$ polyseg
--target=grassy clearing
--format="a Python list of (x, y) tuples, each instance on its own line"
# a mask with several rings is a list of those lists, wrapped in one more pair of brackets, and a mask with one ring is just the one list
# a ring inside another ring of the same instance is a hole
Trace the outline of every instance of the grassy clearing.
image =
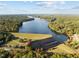
[(22, 38), (24, 38), (36, 40), (44, 39), (51, 38), (53, 36), (49, 34), (34, 34), (22, 33), (11, 33), (17, 37)]
[[(45, 39), (50, 38), (52, 38), (52, 35), (48, 34), (33, 34), (21, 33), (11, 33), (16, 37), (18, 37), (22, 39), (26, 39), (25, 38), (29, 40), (30, 39), (32, 39), (32, 41)], [(14, 46), (19, 44), (19, 42), (20, 44), (19, 39), (15, 39), (17, 40), (13, 40), (7, 43), (7, 45), (13, 45)]]

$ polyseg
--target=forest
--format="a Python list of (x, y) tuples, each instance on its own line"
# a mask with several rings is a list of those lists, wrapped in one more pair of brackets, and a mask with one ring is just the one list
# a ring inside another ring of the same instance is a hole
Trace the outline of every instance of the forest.
[[(79, 34), (79, 16), (76, 16), (72, 15), (74, 16), (70, 15), (51, 15), (45, 16), (47, 15), (39, 16), (41, 15), (35, 17), (37, 17), (42, 18), (49, 22), (49, 23), (48, 27), (53, 31), (58, 32), (56, 33), (63, 34), (69, 36), (73, 35), (74, 34)], [(54, 21), (54, 19), (55, 19), (55, 20)]]
[(54, 30), (59, 33), (66, 34), (64, 35), (70, 36), (74, 34), (79, 34), (79, 16), (54, 16), (56, 17), (56, 21), (49, 23), (49, 27), (53, 30)]
[(4, 31), (13, 32), (18, 32), (19, 28), (22, 24), (23, 21), (27, 21), (28, 19), (28, 17), (27, 16), (15, 15), (4, 15), (0, 16), (0, 31)]

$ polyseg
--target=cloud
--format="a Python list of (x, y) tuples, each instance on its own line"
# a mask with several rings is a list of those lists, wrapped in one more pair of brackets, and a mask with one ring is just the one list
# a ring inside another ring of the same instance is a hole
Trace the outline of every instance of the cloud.
[(4, 6), (8, 4), (2, 3), (0, 3), (0, 6)]
[[(37, 2), (36, 5), (38, 5), (38, 6), (51, 7), (51, 6), (54, 6), (55, 7), (56, 6), (57, 7), (56, 5), (62, 5), (66, 3), (64, 1), (41, 1), (41, 2)], [(54, 5), (55, 5), (55, 6)]]
[(31, 11), (29, 9), (29, 11), (25, 9), (20, 9), (10, 8), (6, 8), (6, 10), (4, 9), (0, 9), (0, 14), (26, 14)]
[(8, 5), (4, 3), (2, 3), (0, 1), (0, 8), (3, 8)]
[(64, 2), (66, 1), (59, 1), (59, 4), (63, 4), (62, 5), (67, 3)]
[(72, 9), (79, 9), (79, 6), (74, 6), (76, 7), (72, 7)]
[(51, 1), (44, 1), (42, 2), (43, 1), (35, 3), (39, 6), (42, 6), (49, 7), (54, 3)]

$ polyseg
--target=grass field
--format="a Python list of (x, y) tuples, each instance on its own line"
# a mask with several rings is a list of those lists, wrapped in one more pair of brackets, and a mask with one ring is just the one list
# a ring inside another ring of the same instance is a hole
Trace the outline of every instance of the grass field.
[[(49, 34), (28, 34), (28, 33), (12, 33), (16, 37), (25, 39), (25, 38), (29, 40), (29, 39), (32, 39), (32, 41), (35, 41), (35, 40), (43, 40), (43, 39), (52, 38), (52, 35)], [(13, 40), (7, 43), (9, 45), (12, 45), (14, 46), (17, 45), (21, 42), (19, 42), (19, 39)], [(48, 40), (50, 40), (48, 39)]]
[(48, 34), (34, 34), (22, 33), (12, 33), (15, 37), (24, 38), (36, 40), (45, 39), (53, 37), (52, 35)]

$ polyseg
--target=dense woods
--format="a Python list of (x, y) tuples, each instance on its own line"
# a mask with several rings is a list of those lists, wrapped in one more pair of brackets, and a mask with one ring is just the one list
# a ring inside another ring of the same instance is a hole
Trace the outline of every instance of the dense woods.
[(14, 35), (10, 34), (12, 33), (6, 32), (0, 32), (0, 45), (4, 44), (10, 41), (15, 38)]
[(52, 19), (53, 17), (54, 19), (54, 16), (48, 15), (34, 15), (34, 17), (41, 18), (41, 19), (45, 19), (45, 20), (50, 22)]
[(22, 24), (23, 21), (27, 21), (28, 19), (28, 17), (26, 16), (14, 15), (2, 15), (4, 16), (0, 16), (0, 31), (4, 31), (13, 32), (18, 32), (19, 28)]
[(59, 33), (64, 34), (68, 36), (70, 36), (74, 34), (79, 34), (79, 16), (56, 16), (57, 20), (53, 22), (50, 23), (49, 26), (52, 30), (54, 30)]

